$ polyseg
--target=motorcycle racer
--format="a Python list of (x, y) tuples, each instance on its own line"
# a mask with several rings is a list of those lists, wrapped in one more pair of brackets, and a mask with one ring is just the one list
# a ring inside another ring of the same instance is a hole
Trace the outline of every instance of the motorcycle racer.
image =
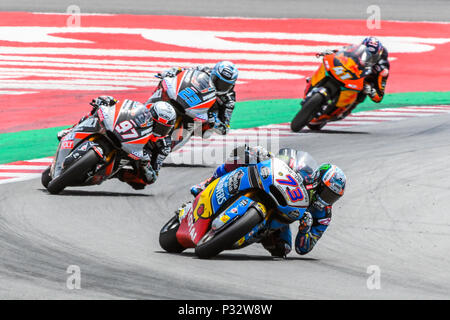
[[(207, 73), (210, 77), (210, 82), (216, 90), (216, 101), (213, 106), (209, 109), (208, 116), (208, 121), (212, 129), (219, 134), (224, 135), (228, 134), (232, 114), (235, 106), (236, 98), (236, 94), (234, 90), (235, 84), (238, 77), (238, 70), (234, 63), (227, 61), (220, 61), (211, 69), (209, 66), (200, 65), (192, 68)], [(179, 73), (187, 69), (186, 68), (174, 67), (164, 71), (160, 75), (161, 78), (170, 77), (174, 77)], [(146, 102), (149, 103), (151, 98)]]
[[(327, 163), (323, 164), (315, 170), (306, 166), (298, 161), (297, 155), (297, 151), (292, 149), (281, 149), (276, 157), (284, 161), (292, 169), (302, 176), (304, 185), (309, 192), (311, 201), (309, 206), (303, 217), (299, 221), (299, 226), (297, 235), (295, 241), (295, 249), (298, 254), (303, 255), (311, 251), (326, 230), (331, 220), (332, 210), (332, 206), (344, 193), (346, 181), (345, 175), (341, 169), (334, 165)], [(266, 160), (275, 156), (262, 147), (250, 147), (246, 145), (235, 148), (232, 153), (229, 159), (215, 170), (214, 175), (203, 182), (191, 188), (191, 193), (195, 196), (205, 189), (208, 185), (216, 179), (242, 166), (246, 166)], [(261, 240), (261, 244), (275, 257), (285, 257), (292, 250), (292, 236), (289, 225), (280, 225), (277, 230)]]
[[(357, 99), (352, 106), (348, 109), (344, 115), (345, 118), (356, 106), (364, 101), (367, 96), (369, 96), (371, 100), (377, 103), (381, 102), (384, 96), (387, 81), (389, 74), (390, 64), (388, 60), (388, 51), (376, 37), (368, 36), (360, 43), (367, 47), (368, 51), (372, 54), (372, 64), (370, 67), (370, 73), (365, 79), (364, 90), (359, 93)], [(332, 50), (326, 50), (316, 55), (317, 56), (321, 56), (335, 53), (340, 50), (334, 49)], [(309, 87), (309, 81), (307, 77), (308, 84), (305, 90), (307, 91)]]
[[(119, 180), (128, 184), (135, 190), (139, 190), (144, 189), (146, 185), (154, 183), (158, 177), (160, 169), (164, 160), (171, 153), (171, 139), (170, 134), (174, 126), (176, 115), (175, 111), (169, 103), (160, 101), (146, 107), (149, 111), (136, 117), (135, 121), (137, 125), (143, 128), (151, 128), (152, 132), (148, 142), (143, 149), (143, 157), (135, 162), (133, 169), (122, 169), (117, 172), (115, 176)], [(117, 104), (119, 101), (109, 96), (101, 96), (92, 100), (90, 104), (93, 107), (90, 112), (86, 115), (76, 124), (68, 129), (61, 130), (57, 135), (59, 140), (71, 131), (77, 125), (82, 122), (95, 113), (100, 106), (106, 106), (111, 107)]]

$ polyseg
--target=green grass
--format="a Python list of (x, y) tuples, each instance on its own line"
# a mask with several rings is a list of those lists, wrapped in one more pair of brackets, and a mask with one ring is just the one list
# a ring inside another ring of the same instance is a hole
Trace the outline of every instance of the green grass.
[[(68, 123), (67, 126), (49, 128), (0, 134), (0, 163), (7, 163), (15, 161), (33, 159), (53, 155), (56, 149), (58, 142), (56, 135), (59, 130), (70, 126), (74, 123)], [(231, 127), (234, 129), (243, 128), (249, 128), (257, 126), (280, 123), (290, 122), (299, 109), (300, 99), (280, 99), (278, 100), (263, 100), (238, 102), (232, 117)], [(359, 112), (377, 109), (407, 106), (418, 105), (429, 105), (450, 104), (450, 92), (414, 92), (412, 93), (403, 93), (387, 94), (380, 104), (373, 103), (368, 99), (357, 107), (353, 112)], [(74, 118), (74, 122), (78, 120)]]
[[(290, 122), (300, 108), (300, 99), (281, 99), (277, 100), (269, 100), (247, 101), (237, 103), (233, 116), (231, 124), (232, 128), (248, 128), (263, 125)], [(450, 92), (414, 92), (412, 93), (405, 93), (387, 94), (381, 103), (374, 103), (368, 98), (353, 111), (353, 113), (377, 109), (418, 105), (429, 105), (450, 104)]]

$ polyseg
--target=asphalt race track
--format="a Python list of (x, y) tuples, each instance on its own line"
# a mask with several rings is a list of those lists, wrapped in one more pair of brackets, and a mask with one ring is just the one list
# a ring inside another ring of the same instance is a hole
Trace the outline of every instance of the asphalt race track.
[[(17, 299), (244, 299), (448, 299), (450, 290), (450, 215), (450, 179), (450, 115), (440, 115), (343, 130), (332, 129), (319, 133), (301, 133), (297, 137), (281, 138), (281, 146), (306, 149), (320, 162), (331, 161), (341, 167), (347, 175), (348, 183), (344, 198), (335, 205), (332, 224), (314, 250), (304, 257), (292, 252), (286, 260), (274, 259), (258, 244), (239, 251), (226, 252), (211, 260), (198, 260), (191, 249), (180, 255), (173, 255), (163, 252), (158, 243), (158, 231), (183, 201), (190, 199), (189, 187), (210, 175), (214, 167), (171, 166), (163, 168), (157, 183), (141, 192), (134, 191), (127, 185), (113, 180), (96, 187), (69, 188), (58, 196), (49, 195), (37, 180), (0, 185), (0, 298)], [(70, 265), (79, 266), (81, 271), (81, 290), (69, 290), (66, 285)], [(367, 284), (373, 265), (380, 269), (381, 288), (369, 290)], [(25, 4), (20, 10), (38, 10)], [(18, 10), (12, 1), (8, 9)]]

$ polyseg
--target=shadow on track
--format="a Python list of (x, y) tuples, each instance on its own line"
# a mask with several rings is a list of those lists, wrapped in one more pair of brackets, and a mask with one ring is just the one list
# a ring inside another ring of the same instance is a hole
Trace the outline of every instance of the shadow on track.
[(320, 130), (302, 130), (299, 132), (304, 133), (309, 133), (309, 134), (313, 133), (334, 134), (370, 134), (369, 132), (363, 131), (359, 131), (341, 130), (334, 130), (326, 129), (322, 129)]
[[(119, 192), (99, 191), (95, 191), (73, 190), (64, 190), (58, 195), (63, 196), (104, 196), (125, 197), (152, 197), (152, 195), (150, 194), (136, 193), (123, 193)], [(49, 194), (46, 189), (38, 189), (45, 193)], [(51, 195), (54, 196), (59, 196), (57, 195)]]
[(189, 164), (181, 163), (177, 164), (171, 163), (163, 163), (162, 166), (165, 167), (178, 167), (195, 168), (207, 168), (212, 167), (212, 166), (204, 164)]
[[(283, 258), (273, 257), (269, 255), (251, 255), (239, 253), (228, 253), (230, 252), (221, 253), (217, 256), (210, 259), (200, 259), (196, 256), (194, 252), (183, 252), (175, 255), (189, 257), (196, 259), (208, 261), (206, 260), (218, 260), (241, 261), (278, 261), (289, 260), (294, 261), (292, 260), (311, 261), (319, 261), (319, 259), (306, 257), (291, 257)], [(156, 253), (171, 254), (164, 251), (155, 251)]]

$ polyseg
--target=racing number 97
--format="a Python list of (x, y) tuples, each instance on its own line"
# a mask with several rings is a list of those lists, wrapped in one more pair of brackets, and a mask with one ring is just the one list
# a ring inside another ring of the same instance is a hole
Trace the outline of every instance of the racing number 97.
[[(123, 139), (129, 139), (138, 137), (138, 134), (134, 128), (133, 124), (130, 121), (126, 120), (124, 121), (123, 121), (117, 125), (116, 124), (115, 131), (116, 131), (120, 134)], [(126, 132), (131, 132), (126, 134), (125, 135)]]

